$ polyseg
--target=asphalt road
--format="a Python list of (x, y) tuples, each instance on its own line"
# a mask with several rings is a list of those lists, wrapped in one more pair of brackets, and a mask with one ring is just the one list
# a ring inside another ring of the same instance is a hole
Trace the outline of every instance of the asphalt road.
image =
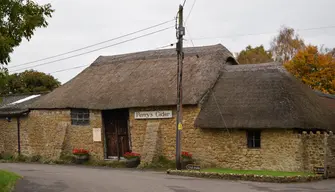
[(279, 192), (335, 192), (335, 180), (326, 180), (318, 182), (295, 184), (280, 184), (252, 182), (217, 180), (185, 177), (168, 175), (161, 172), (157, 172), (121, 169), (97, 168), (74, 166), (48, 165), (36, 164), (0, 164), (0, 169), (4, 169), (10, 171), (15, 172), (25, 177), (18, 182), (16, 187), (15, 192), (89, 192)]

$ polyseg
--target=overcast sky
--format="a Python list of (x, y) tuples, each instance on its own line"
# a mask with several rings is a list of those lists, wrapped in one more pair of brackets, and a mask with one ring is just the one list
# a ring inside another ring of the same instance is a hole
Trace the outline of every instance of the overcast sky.
[[(261, 44), (268, 48), (271, 40), (277, 33), (280, 27), (284, 25), (298, 29), (322, 28), (313, 30), (299, 30), (298, 33), (304, 38), (307, 43), (329, 47), (335, 47), (335, 0), (329, 0), (216, 0), (197, 0), (186, 25), (188, 33), (185, 38), (185, 46), (192, 46), (190, 39), (192, 39), (195, 46), (209, 45), (221, 43), (232, 52), (240, 51), (248, 45), (257, 46)], [(12, 62), (8, 65), (10, 72), (22, 72), (17, 69), (30, 67), (34, 65), (51, 61), (92, 50), (97, 48), (114, 44), (119, 42), (174, 25), (172, 22), (154, 29), (78, 52), (52, 59), (19, 67), (21, 64), (55, 55), (113, 38), (175, 18), (181, 0), (125, 0), (119, 1), (103, 0), (35, 0), (39, 3), (43, 4), (51, 2), (55, 11), (53, 17), (49, 19), (49, 27), (38, 29), (33, 37), (29, 42), (25, 41), (11, 54)], [(39, 71), (50, 73), (63, 83), (68, 81), (82, 71), (85, 67), (56, 73), (52, 72), (83, 65), (89, 65), (100, 55), (111, 55), (156, 49), (176, 42), (175, 31), (173, 27), (165, 31), (132, 41), (78, 57), (57, 62), (50, 64), (32, 68)], [(189, 13), (194, 0), (187, 0), (185, 7), (185, 18)]]

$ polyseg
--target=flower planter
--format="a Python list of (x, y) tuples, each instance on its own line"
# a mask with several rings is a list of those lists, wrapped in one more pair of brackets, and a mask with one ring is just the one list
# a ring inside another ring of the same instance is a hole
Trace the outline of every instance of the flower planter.
[(129, 168), (136, 168), (140, 163), (140, 158), (130, 158), (132, 159), (127, 159), (126, 162), (126, 167)]
[(193, 160), (191, 159), (182, 159), (181, 162), (181, 169), (188, 169), (185, 167), (189, 164), (193, 164)]
[(75, 163), (77, 164), (81, 164), (87, 161), (88, 161), (89, 157), (89, 153), (88, 150), (80, 148), (81, 149), (74, 148), (76, 149), (73, 149), (72, 153), (75, 157)]
[(78, 164), (83, 164), (83, 163), (88, 161), (89, 157), (88, 155), (75, 155), (75, 163)]

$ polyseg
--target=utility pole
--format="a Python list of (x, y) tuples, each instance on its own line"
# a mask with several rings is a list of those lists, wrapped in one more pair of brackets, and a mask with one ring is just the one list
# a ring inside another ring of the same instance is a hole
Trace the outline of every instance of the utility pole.
[(176, 167), (179, 171), (181, 168), (181, 135), (183, 126), (182, 121), (183, 120), (182, 115), (182, 84), (183, 64), (184, 55), (183, 50), (183, 37), (185, 34), (185, 29), (183, 25), (183, 6), (181, 5), (179, 6), (178, 17), (178, 27), (176, 28), (178, 41), (176, 47), (178, 64), (177, 65), (177, 111), (176, 132)]

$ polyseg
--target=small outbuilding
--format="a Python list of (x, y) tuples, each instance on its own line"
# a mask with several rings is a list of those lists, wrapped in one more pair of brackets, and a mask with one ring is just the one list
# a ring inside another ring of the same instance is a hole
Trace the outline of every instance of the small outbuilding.
[(28, 94), (24, 95), (10, 95), (1, 97), (0, 102), (0, 154), (3, 153), (15, 154), (16, 153), (20, 154), (20, 138), (21, 134), (20, 131), (21, 119), (26, 119), (29, 112), (29, 108), (32, 103), (37, 100), (41, 96), (38, 94)]

